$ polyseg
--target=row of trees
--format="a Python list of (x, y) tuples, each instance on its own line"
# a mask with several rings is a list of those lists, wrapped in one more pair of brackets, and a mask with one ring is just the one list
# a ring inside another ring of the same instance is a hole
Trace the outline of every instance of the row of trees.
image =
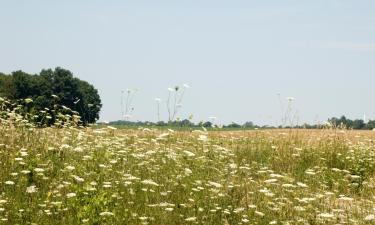
[(347, 118), (344, 116), (343, 116), (339, 118), (334, 117), (328, 120), (329, 123), (334, 126), (338, 127), (342, 127), (359, 130), (364, 129), (371, 129), (369, 130), (375, 129), (375, 120), (370, 120), (367, 122), (361, 119), (352, 120)]
[[(194, 123), (187, 119), (183, 120), (170, 122), (159, 121), (158, 123), (146, 121), (145, 122), (141, 121), (134, 122), (128, 121), (114, 121), (109, 123), (110, 125), (125, 126), (133, 126), (137, 127), (141, 126), (174, 127), (188, 127), (193, 128), (204, 127), (206, 128), (215, 127), (213, 123), (209, 121), (204, 122)], [(348, 119), (344, 116), (338, 118), (334, 117), (328, 120), (329, 126), (341, 128), (360, 130), (371, 130), (375, 129), (375, 120), (371, 120), (366, 123), (362, 120), (352, 120)], [(280, 127), (268, 126), (262, 126), (256, 125), (252, 122), (247, 122), (240, 124), (234, 122), (221, 126), (222, 128), (237, 129), (258, 129), (286, 128), (305, 129), (320, 129), (328, 125), (321, 125), (313, 124), (315, 125), (308, 124), (298, 125), (291, 127), (290, 126), (284, 127), (278, 126)]]
[[(84, 124), (96, 122), (99, 118), (99, 113), (102, 106), (100, 97), (97, 90), (94, 86), (85, 81), (79, 79), (73, 76), (71, 72), (62, 68), (58, 67), (54, 69), (44, 69), (38, 74), (29, 74), (22, 71), (15, 71), (8, 75), (6, 74), (0, 73), (0, 97), (4, 97), (18, 104), (25, 104), (28, 113), (36, 115), (48, 112), (49, 116), (49, 124), (53, 123), (57, 115), (54, 115), (54, 109), (58, 106), (62, 106), (72, 112), (80, 115), (81, 119)], [(23, 101), (26, 99), (31, 99), (28, 101)]]
[[(136, 127), (143, 126), (167, 127), (180, 127), (195, 128), (204, 127), (206, 128), (217, 127), (219, 126), (215, 125), (210, 121), (202, 121), (198, 123), (194, 123), (187, 119), (183, 119), (185, 120), (167, 122), (161, 121), (157, 122), (141, 121), (131, 122), (133, 121), (125, 121), (121, 120), (109, 122), (109, 125), (122, 126), (132, 126)], [(220, 126), (220, 127), (225, 128), (230, 128), (234, 129), (239, 128), (251, 129), (260, 128), (274, 128), (276, 127), (254, 125), (253, 122), (247, 122), (243, 124), (239, 124), (234, 122), (228, 124)]]

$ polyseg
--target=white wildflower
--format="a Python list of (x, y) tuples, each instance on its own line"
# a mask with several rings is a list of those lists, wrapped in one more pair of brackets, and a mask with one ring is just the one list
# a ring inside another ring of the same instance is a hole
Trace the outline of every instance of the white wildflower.
[(222, 186), (220, 183), (216, 183), (216, 182), (209, 181), (208, 184), (216, 188), (221, 188)]
[(67, 199), (68, 198), (71, 198), (76, 197), (76, 193), (70, 193), (66, 194)]
[(143, 184), (154, 186), (159, 186), (159, 184), (158, 184), (152, 180), (150, 179), (146, 179), (148, 180), (144, 180), (140, 182)]
[(27, 186), (26, 192), (29, 193), (33, 193), (37, 192), (38, 188), (37, 189), (35, 185), (33, 185), (28, 187)]
[(197, 218), (195, 217), (188, 217), (190, 218), (186, 218), (185, 221), (191, 222), (196, 221)]
[(14, 185), (16, 183), (12, 181), (6, 181), (5, 184), (10, 185)]
[(103, 216), (113, 216), (115, 215), (111, 212), (102, 212), (98, 215)]

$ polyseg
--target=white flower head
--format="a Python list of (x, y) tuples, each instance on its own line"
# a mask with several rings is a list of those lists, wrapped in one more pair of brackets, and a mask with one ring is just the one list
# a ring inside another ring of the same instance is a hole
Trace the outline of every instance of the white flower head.
[(6, 181), (5, 184), (10, 185), (14, 185), (16, 183), (12, 181)]
[(27, 103), (30, 103), (34, 101), (30, 98), (26, 98), (24, 101)]
[(76, 193), (69, 193), (67, 194), (66, 195), (67, 198), (72, 198), (76, 196)]
[(293, 97), (287, 97), (286, 100), (290, 102), (294, 101), (296, 99)]
[(32, 194), (30, 193), (34, 193), (37, 192), (38, 188), (37, 189), (35, 185), (31, 185), (33, 186), (30, 186), (26, 188), (26, 192)]
[(101, 212), (99, 215), (103, 217), (104, 216), (114, 216), (114, 213), (110, 212)]

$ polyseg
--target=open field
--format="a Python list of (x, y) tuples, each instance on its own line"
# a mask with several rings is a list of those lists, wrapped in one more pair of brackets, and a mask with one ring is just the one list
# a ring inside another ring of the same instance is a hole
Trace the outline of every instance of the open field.
[(0, 224), (189, 224), (375, 224), (375, 132), (339, 130), (276, 130), (209, 132), (202, 131), (184, 132), (145, 129), (131, 130), (116, 130), (110, 127), (98, 129), (54, 128), (33, 129), (17, 128), (2, 123), (0, 127)]

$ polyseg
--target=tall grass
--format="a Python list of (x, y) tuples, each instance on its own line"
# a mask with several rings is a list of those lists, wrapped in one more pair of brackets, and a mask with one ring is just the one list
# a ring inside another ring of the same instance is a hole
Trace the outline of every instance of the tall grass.
[(0, 129), (0, 223), (9, 224), (187, 224), (365, 224), (374, 223), (375, 149), (373, 132), (338, 131), (332, 130), (310, 131), (276, 130), (226, 132), (214, 131), (169, 131), (153, 129), (120, 130), (110, 127), (97, 129), (85, 128), (45, 128), (39, 129), (16, 125), (3, 118)]

